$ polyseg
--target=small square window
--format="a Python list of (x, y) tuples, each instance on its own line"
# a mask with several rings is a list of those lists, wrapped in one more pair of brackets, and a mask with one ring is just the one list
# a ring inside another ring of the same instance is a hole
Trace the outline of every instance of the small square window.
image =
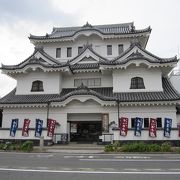
[(112, 55), (112, 45), (107, 45), (107, 55)]

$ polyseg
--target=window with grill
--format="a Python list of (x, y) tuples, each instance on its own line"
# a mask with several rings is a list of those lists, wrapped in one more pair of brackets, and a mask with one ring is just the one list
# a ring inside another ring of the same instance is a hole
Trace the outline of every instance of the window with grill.
[(41, 81), (35, 81), (31, 83), (33, 84), (32, 85), (31, 92), (37, 92), (44, 91), (43, 86), (43, 82)]
[(131, 84), (130, 89), (145, 89), (143, 78), (139, 77), (135, 77), (131, 79)]
[(112, 55), (112, 45), (107, 45), (107, 55)]
[(124, 49), (123, 44), (119, 44), (118, 47), (118, 53), (119, 55), (123, 53)]
[(56, 58), (60, 58), (61, 56), (61, 48), (56, 48)]
[(101, 86), (101, 79), (99, 78), (88, 78), (86, 79), (74, 79), (74, 86), (77, 87), (82, 85), (82, 84), (89, 87), (97, 86)]
[(79, 47), (78, 48), (78, 54), (79, 54), (83, 51), (83, 47), (81, 46)]
[(68, 47), (67, 50), (67, 57), (72, 57), (72, 47)]

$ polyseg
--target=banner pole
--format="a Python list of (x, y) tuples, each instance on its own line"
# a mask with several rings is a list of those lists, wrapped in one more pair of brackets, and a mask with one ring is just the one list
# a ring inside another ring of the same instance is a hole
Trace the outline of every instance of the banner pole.
[(47, 125), (46, 125), (48, 128), (48, 123), (49, 115), (50, 103), (52, 102), (48, 101), (47, 106)]
[(118, 107), (118, 122), (117, 120), (118, 124), (118, 128), (119, 126), (119, 103), (120, 103), (118, 99), (117, 103)]

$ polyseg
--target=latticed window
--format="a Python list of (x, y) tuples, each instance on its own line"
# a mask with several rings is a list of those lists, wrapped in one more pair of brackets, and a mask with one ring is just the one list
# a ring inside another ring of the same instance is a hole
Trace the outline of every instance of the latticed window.
[(43, 86), (43, 82), (41, 81), (37, 81), (39, 80), (32, 82), (32, 87), (31, 91), (33, 92), (44, 91)]
[(145, 89), (143, 78), (139, 77), (135, 77), (131, 79), (131, 84), (130, 89)]

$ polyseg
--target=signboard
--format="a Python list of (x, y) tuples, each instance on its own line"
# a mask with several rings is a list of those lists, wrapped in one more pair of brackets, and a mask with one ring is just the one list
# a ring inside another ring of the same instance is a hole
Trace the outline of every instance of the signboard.
[(48, 131), (47, 136), (52, 137), (54, 134), (54, 132), (56, 124), (56, 120), (50, 119), (48, 119)]
[(141, 136), (141, 132), (142, 128), (143, 120), (142, 118), (136, 117), (135, 122), (135, 128), (134, 135), (137, 136)]
[(156, 119), (150, 118), (150, 122), (149, 131), (149, 136), (155, 138), (157, 135), (156, 130), (157, 132), (157, 120)]
[(29, 128), (30, 120), (28, 119), (24, 119), (24, 122), (22, 132), (22, 136), (27, 136), (25, 137), (29, 136)]
[(120, 135), (122, 136), (126, 136), (128, 131), (128, 118), (122, 117), (119, 119), (120, 131)]
[(43, 124), (43, 120), (37, 119), (36, 118), (36, 122), (35, 133), (35, 137), (41, 137)]
[(109, 114), (102, 114), (102, 132), (107, 133), (105, 132), (109, 132)]
[(165, 118), (164, 125), (164, 137), (168, 137), (169, 139), (170, 136), (172, 123), (172, 119), (168, 118)]
[(20, 120), (16, 119), (12, 119), (10, 131), (10, 136), (15, 137), (16, 131), (18, 127), (18, 121)]

